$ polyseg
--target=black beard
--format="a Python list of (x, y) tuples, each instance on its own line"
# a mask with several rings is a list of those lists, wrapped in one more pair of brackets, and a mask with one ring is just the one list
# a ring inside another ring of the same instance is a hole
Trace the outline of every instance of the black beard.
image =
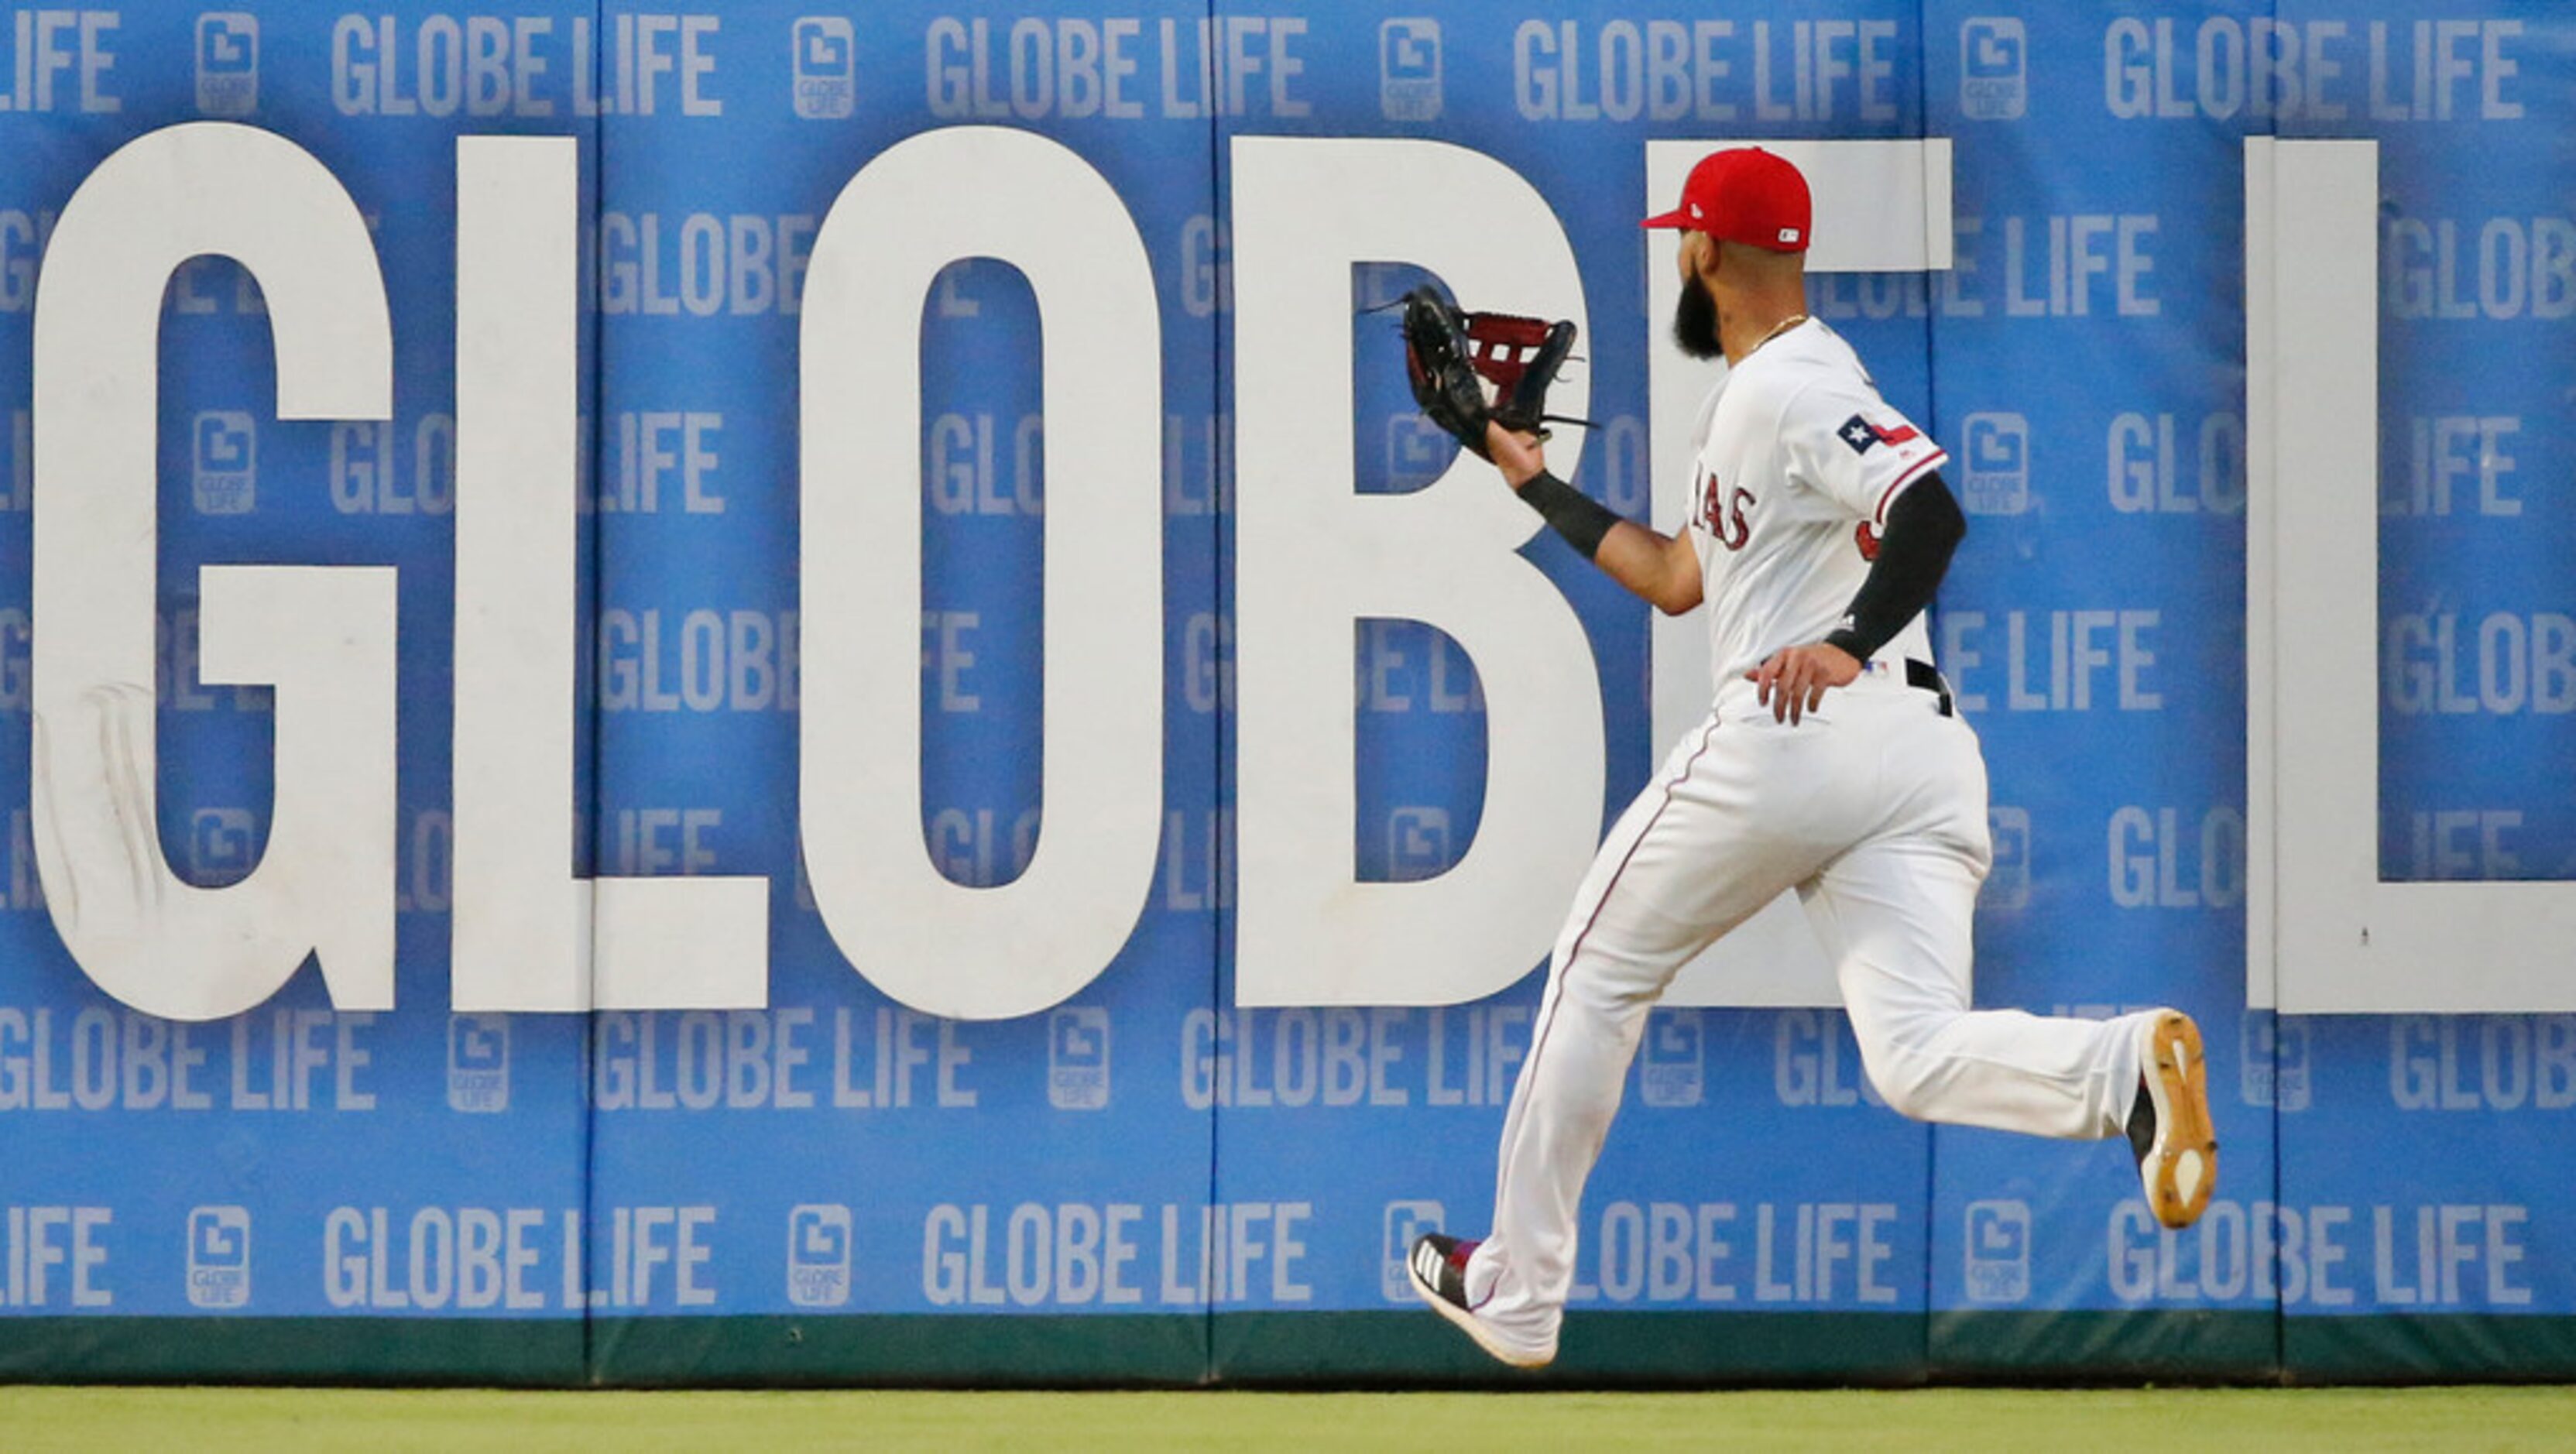
[(1676, 305), (1672, 326), (1672, 336), (1677, 346), (1688, 356), (1702, 361), (1719, 357), (1723, 351), (1719, 336), (1717, 312), (1713, 297), (1698, 276), (1684, 278), (1681, 293)]

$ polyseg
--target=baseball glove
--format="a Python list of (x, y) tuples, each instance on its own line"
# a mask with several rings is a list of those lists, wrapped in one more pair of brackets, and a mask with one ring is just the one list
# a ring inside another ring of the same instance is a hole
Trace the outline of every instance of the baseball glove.
[(1543, 433), (1542, 422), (1562, 418), (1544, 413), (1545, 398), (1575, 339), (1575, 324), (1505, 314), (1462, 312), (1425, 284), (1404, 297), (1402, 325), (1411, 391), (1425, 416), (1480, 457), (1486, 456), (1486, 424), (1489, 419), (1511, 430)]

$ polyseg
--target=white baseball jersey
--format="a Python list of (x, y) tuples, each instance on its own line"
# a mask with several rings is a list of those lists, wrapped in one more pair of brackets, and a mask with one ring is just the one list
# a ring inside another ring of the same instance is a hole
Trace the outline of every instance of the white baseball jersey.
[[(1779, 649), (1820, 641), (1838, 626), (1867, 572), (1896, 494), (1946, 460), (1945, 452), (1883, 400), (1852, 348), (1828, 326), (1810, 318), (1766, 341), (1727, 372), (1711, 393), (1695, 432), (1697, 499), (1692, 527), (1712, 637), (1714, 680), (1723, 687)], [(1932, 660), (1926, 627), (1918, 614), (1877, 655), (1880, 661)]]

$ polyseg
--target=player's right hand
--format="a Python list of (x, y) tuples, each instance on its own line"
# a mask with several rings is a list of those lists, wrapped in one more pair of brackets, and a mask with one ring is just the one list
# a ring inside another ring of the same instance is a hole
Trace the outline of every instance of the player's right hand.
[(1510, 430), (1498, 422), (1487, 420), (1487, 454), (1511, 487), (1517, 491), (1530, 480), (1546, 470), (1541, 437), (1533, 432)]
[(1829, 642), (1780, 649), (1744, 677), (1757, 683), (1757, 702), (1774, 710), (1775, 719), (1794, 726), (1821, 705), (1827, 689), (1848, 686), (1860, 675), (1861, 662)]

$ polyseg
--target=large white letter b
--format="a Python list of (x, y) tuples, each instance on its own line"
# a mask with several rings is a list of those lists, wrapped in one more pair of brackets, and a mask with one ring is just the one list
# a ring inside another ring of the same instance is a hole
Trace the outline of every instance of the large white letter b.
[[(1507, 987), (1541, 959), (1600, 834), (1605, 743), (1596, 670), (1580, 623), (1554, 584), (1516, 552), (1541, 525), (1481, 459), (1465, 455), (1434, 484), (1411, 494), (1361, 497), (1352, 490), (1351, 268), (1358, 261), (1410, 262), (1433, 270), (1470, 304), (1584, 323), (1580, 277), (1563, 228), (1538, 192), (1499, 161), (1462, 147), (1424, 141), (1238, 137), (1233, 144), (1237, 444), (1236, 539), (1239, 784), (1238, 1002), (1246, 1005), (1458, 1003)], [(1443, 876), (1406, 883), (1357, 883), (1353, 621), (1371, 616), (1427, 621), (1456, 638), (1474, 663), (1488, 707), (1488, 777), (1481, 823), (1466, 856)], [(1588, 391), (1572, 377), (1550, 399), (1560, 413), (1582, 415)], [(1579, 437), (1563, 435), (1553, 467), (1572, 477)]]

